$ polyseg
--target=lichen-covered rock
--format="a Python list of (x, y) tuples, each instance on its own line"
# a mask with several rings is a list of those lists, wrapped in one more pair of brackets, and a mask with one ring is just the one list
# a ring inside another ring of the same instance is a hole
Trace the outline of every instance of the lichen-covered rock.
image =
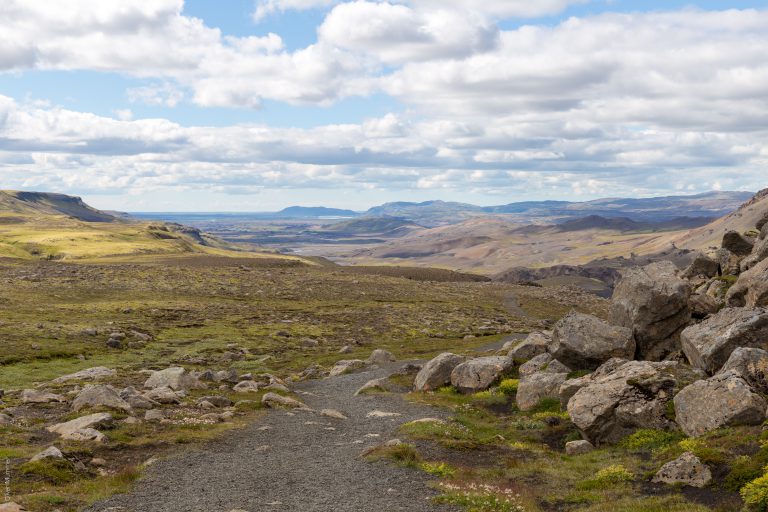
[(90, 415), (84, 416), (62, 423), (56, 424), (47, 428), (48, 432), (57, 433), (64, 439), (77, 440), (89, 440), (102, 441), (105, 439), (103, 435), (97, 435), (99, 432), (95, 430), (96, 427), (112, 425), (113, 419), (112, 415), (108, 413), (96, 413)]
[(731, 355), (721, 370), (721, 373), (733, 372), (743, 378), (753, 390), (764, 395), (768, 395), (768, 351), (756, 348), (740, 347), (732, 351)]
[(144, 382), (144, 387), (150, 389), (167, 387), (175, 391), (183, 390), (186, 391), (193, 389), (203, 389), (207, 386), (196, 377), (187, 372), (186, 368), (180, 367), (172, 367), (160, 371), (156, 371)]
[(603, 371), (599, 369), (590, 378), (590, 382), (575, 393), (568, 402), (567, 410), (571, 419), (586, 439), (596, 445), (616, 442), (639, 428), (668, 429), (675, 425), (667, 416), (667, 403), (671, 400), (679, 381), (695, 378), (687, 368), (674, 362), (629, 361), (619, 364), (620, 360), (608, 361), (609, 368)]
[(547, 352), (547, 348), (552, 340), (552, 331), (536, 331), (531, 333), (521, 342), (510, 349), (507, 356), (518, 361), (527, 361), (535, 357)]
[(677, 269), (673, 263), (665, 261), (651, 264), (644, 267), (625, 271), (614, 291), (611, 309), (611, 322), (632, 330), (637, 346), (637, 354), (643, 359), (660, 360), (679, 349), (679, 332), (691, 321), (691, 310), (689, 306), (691, 287), (689, 282), (678, 277)]
[(755, 307), (768, 306), (768, 258), (740, 275), (737, 281), (728, 291), (726, 297), (727, 304), (732, 307), (747, 307), (751, 308)]
[(710, 278), (717, 276), (720, 272), (720, 263), (716, 260), (702, 253), (698, 253), (691, 264), (681, 273), (681, 277), (685, 279), (691, 279), (699, 277)]
[(60, 395), (48, 392), (29, 389), (22, 390), (21, 397), (22, 403), (27, 404), (41, 404), (57, 402), (66, 402), (66, 399)]
[(681, 390), (674, 398), (674, 405), (676, 421), (685, 434), (696, 437), (718, 428), (728, 426), (761, 424), (765, 417), (766, 401), (752, 390), (745, 380), (733, 372), (728, 372), (711, 377), (706, 380), (699, 380)]
[(762, 308), (751, 309), (735, 308), (726, 308), (698, 324), (693, 325), (685, 329), (681, 335), (681, 345), (686, 356), (692, 365), (714, 375), (725, 363), (736, 348), (743, 347), (766, 348), (768, 344), (768, 309)]
[(748, 238), (735, 231), (729, 231), (723, 236), (722, 247), (732, 253), (741, 257), (749, 255), (753, 248), (754, 242)]
[(451, 374), (455, 367), (464, 362), (464, 358), (460, 356), (450, 353), (442, 353), (431, 360), (423, 366), (416, 376), (413, 388), (417, 391), (432, 391), (438, 389), (451, 383)]
[(655, 483), (662, 483), (670, 485), (675, 485), (680, 484), (700, 488), (704, 487), (710, 483), (712, 479), (712, 475), (710, 470), (697, 456), (690, 452), (685, 452), (678, 458), (666, 464), (657, 472), (652, 481)]
[(90, 408), (103, 407), (130, 412), (132, 409), (129, 403), (119, 396), (118, 392), (110, 386), (104, 385), (86, 385), (72, 402), (72, 411), (79, 411), (84, 408)]
[(460, 364), (454, 368), (451, 374), (451, 383), (456, 389), (462, 393), (471, 393), (486, 390), (506, 372), (510, 370), (514, 365), (514, 361), (508, 357), (498, 356), (491, 356), (473, 359)]
[(520, 380), (516, 396), (516, 402), (521, 411), (527, 411), (536, 407), (543, 399), (548, 398), (559, 399), (559, 391), (561, 386), (567, 379), (567, 373), (559, 373), (539, 372), (525, 377)]
[(519, 367), (519, 374), (521, 378), (540, 372), (555, 373), (570, 373), (571, 369), (563, 364), (548, 353), (544, 353), (537, 356), (528, 361)]
[(611, 325), (593, 316), (575, 312), (571, 312), (563, 318), (555, 325), (549, 351), (554, 358), (573, 369), (595, 369), (608, 360), (616, 357), (623, 358), (634, 358), (636, 346), (631, 329)]
[(34, 462), (39, 461), (45, 459), (63, 459), (64, 457), (62, 452), (58, 448), (54, 446), (50, 446), (50, 447), (32, 457), (29, 462)]

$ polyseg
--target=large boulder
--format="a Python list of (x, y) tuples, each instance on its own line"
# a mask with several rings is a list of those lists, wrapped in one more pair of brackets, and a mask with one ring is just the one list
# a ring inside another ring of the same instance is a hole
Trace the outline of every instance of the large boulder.
[(685, 452), (678, 458), (666, 464), (657, 472), (652, 481), (655, 483), (663, 483), (669, 485), (685, 485), (698, 488), (704, 487), (710, 483), (712, 479), (712, 475), (710, 470), (697, 456), (690, 452)]
[(131, 412), (132, 408), (128, 402), (119, 396), (118, 392), (110, 386), (104, 385), (88, 385), (82, 389), (72, 403), (72, 411), (79, 411), (84, 408), (90, 408), (103, 407), (120, 410), (127, 412)]
[(768, 258), (740, 275), (737, 282), (728, 290), (726, 297), (727, 305), (734, 307), (749, 307), (768, 306)]
[(22, 403), (27, 404), (41, 404), (57, 402), (66, 402), (66, 400), (63, 396), (45, 391), (29, 389), (22, 390), (21, 397)]
[(748, 383), (734, 372), (726, 372), (707, 379), (697, 381), (681, 390), (674, 398), (675, 420), (686, 435), (696, 437), (721, 427), (740, 425), (758, 425), (765, 419), (766, 401), (759, 395), (753, 392)]
[(693, 294), (690, 299), (690, 304), (692, 317), (700, 320), (705, 318), (718, 312), (720, 308), (720, 303), (714, 298), (706, 294)]
[(756, 243), (752, 252), (752, 253), (741, 262), (740, 267), (742, 272), (746, 272), (764, 260), (768, 259), (768, 239), (763, 239)]
[(724, 236), (721, 247), (740, 257), (748, 256), (751, 252), (753, 248), (754, 242), (748, 238), (735, 231), (727, 231)]
[(736, 348), (741, 347), (768, 348), (768, 309), (762, 308), (751, 309), (737, 308), (726, 308), (698, 324), (693, 325), (685, 329), (681, 335), (681, 342), (684, 353), (692, 365), (714, 375), (726, 362)]
[(721, 373), (732, 372), (738, 375), (744, 379), (754, 391), (764, 395), (768, 395), (768, 351), (756, 348), (740, 347), (732, 351), (731, 355), (721, 370)]
[(595, 369), (608, 360), (614, 358), (634, 358), (636, 346), (632, 331), (628, 328), (611, 325), (594, 316), (575, 312), (571, 312), (555, 325), (549, 351), (554, 358), (573, 369)]
[(508, 357), (498, 356), (492, 356), (473, 359), (460, 364), (454, 368), (451, 374), (451, 383), (460, 393), (471, 393), (486, 390), (506, 372), (512, 369), (514, 365), (514, 361)]
[(567, 410), (572, 421), (581, 432), (584, 438), (596, 445), (616, 442), (638, 429), (670, 429), (675, 425), (667, 416), (667, 405), (682, 381), (694, 380), (695, 376), (685, 367), (674, 362), (629, 361), (613, 360), (606, 363), (609, 367), (606, 371), (597, 370), (590, 378), (588, 384), (578, 390), (568, 401)]
[(543, 399), (548, 398), (559, 399), (559, 391), (560, 387), (567, 379), (567, 373), (538, 372), (520, 379), (516, 396), (516, 402), (521, 411), (527, 411), (536, 407)]
[(413, 388), (417, 391), (432, 391), (451, 384), (451, 374), (455, 367), (464, 362), (464, 358), (455, 354), (449, 353), (442, 353), (426, 363), (416, 376)]
[(626, 270), (614, 291), (611, 312), (611, 323), (632, 329), (637, 346), (637, 355), (644, 359), (659, 360), (679, 349), (679, 333), (691, 320), (691, 310), (688, 303), (691, 292), (690, 283), (677, 276), (677, 269), (672, 262), (662, 261), (640, 268)]
[(720, 263), (716, 260), (702, 253), (698, 253), (691, 264), (681, 273), (681, 277), (685, 279), (704, 278), (711, 278), (717, 276), (721, 272)]
[(552, 340), (552, 331), (536, 331), (529, 334), (523, 341), (511, 348), (508, 353), (508, 357), (518, 361), (527, 361), (535, 357), (547, 352), (547, 348)]
[(197, 377), (190, 374), (185, 368), (179, 367), (172, 367), (160, 371), (156, 371), (144, 382), (144, 387), (149, 389), (162, 388), (167, 387), (175, 391), (187, 391), (193, 389), (204, 389), (206, 386)]

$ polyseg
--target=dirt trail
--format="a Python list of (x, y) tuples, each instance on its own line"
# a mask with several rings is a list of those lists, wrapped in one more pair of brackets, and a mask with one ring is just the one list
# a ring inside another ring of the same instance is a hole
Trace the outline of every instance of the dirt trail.
[[(426, 406), (410, 404), (397, 395), (380, 395), (352, 396), (367, 380), (390, 375), (401, 363), (384, 368), (369, 369), (361, 373), (302, 383), (296, 387), (299, 398), (316, 411), (327, 408), (339, 410), (348, 416), (347, 420), (332, 419), (313, 412), (273, 410), (249, 427), (208, 445), (204, 449), (183, 454), (154, 464), (130, 494), (117, 496), (89, 508), (90, 512), (227, 512), (238, 508), (249, 512), (272, 511), (327, 512), (452, 511), (453, 507), (437, 506), (430, 501), (435, 492), (430, 485), (431, 478), (422, 472), (384, 463), (370, 463), (359, 458), (362, 450), (396, 437), (396, 429), (402, 423), (424, 417), (444, 417), (446, 412)], [(392, 417), (367, 417), (373, 410), (399, 414)]]

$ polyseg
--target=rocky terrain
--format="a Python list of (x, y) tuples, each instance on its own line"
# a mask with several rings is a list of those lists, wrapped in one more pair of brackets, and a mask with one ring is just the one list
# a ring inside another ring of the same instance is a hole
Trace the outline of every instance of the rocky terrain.
[[(4, 350), (0, 359), (0, 454), (8, 461), (9, 491), (3, 512), (186, 510), (319, 510), (620, 511), (624, 512), (768, 510), (768, 436), (764, 431), (768, 401), (768, 207), (747, 230), (724, 232), (719, 246), (692, 255), (686, 268), (665, 260), (619, 270), (610, 302), (576, 288), (525, 286), (479, 279), (463, 274), (425, 269), (346, 269), (278, 259), (172, 257), (128, 263), (0, 262), (0, 335)], [(752, 211), (764, 193), (744, 207)]]

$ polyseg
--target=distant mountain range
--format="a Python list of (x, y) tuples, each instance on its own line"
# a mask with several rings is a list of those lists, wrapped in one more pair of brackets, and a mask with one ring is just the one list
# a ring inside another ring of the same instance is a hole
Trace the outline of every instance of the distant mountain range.
[(582, 202), (556, 201), (532, 201), (516, 202), (503, 205), (483, 207), (465, 203), (440, 201), (410, 202), (393, 202), (374, 207), (364, 212), (320, 207), (308, 207), (294, 206), (270, 215), (276, 218), (303, 218), (308, 219), (334, 216), (343, 217), (396, 217), (428, 227), (457, 223), (474, 217), (502, 215), (516, 222), (527, 223), (550, 223), (592, 216), (607, 218), (623, 218), (638, 222), (663, 222), (676, 220), (684, 217), (713, 219), (728, 214), (753, 196), (754, 192), (711, 192), (688, 196), (672, 196), (648, 198), (608, 198)]

